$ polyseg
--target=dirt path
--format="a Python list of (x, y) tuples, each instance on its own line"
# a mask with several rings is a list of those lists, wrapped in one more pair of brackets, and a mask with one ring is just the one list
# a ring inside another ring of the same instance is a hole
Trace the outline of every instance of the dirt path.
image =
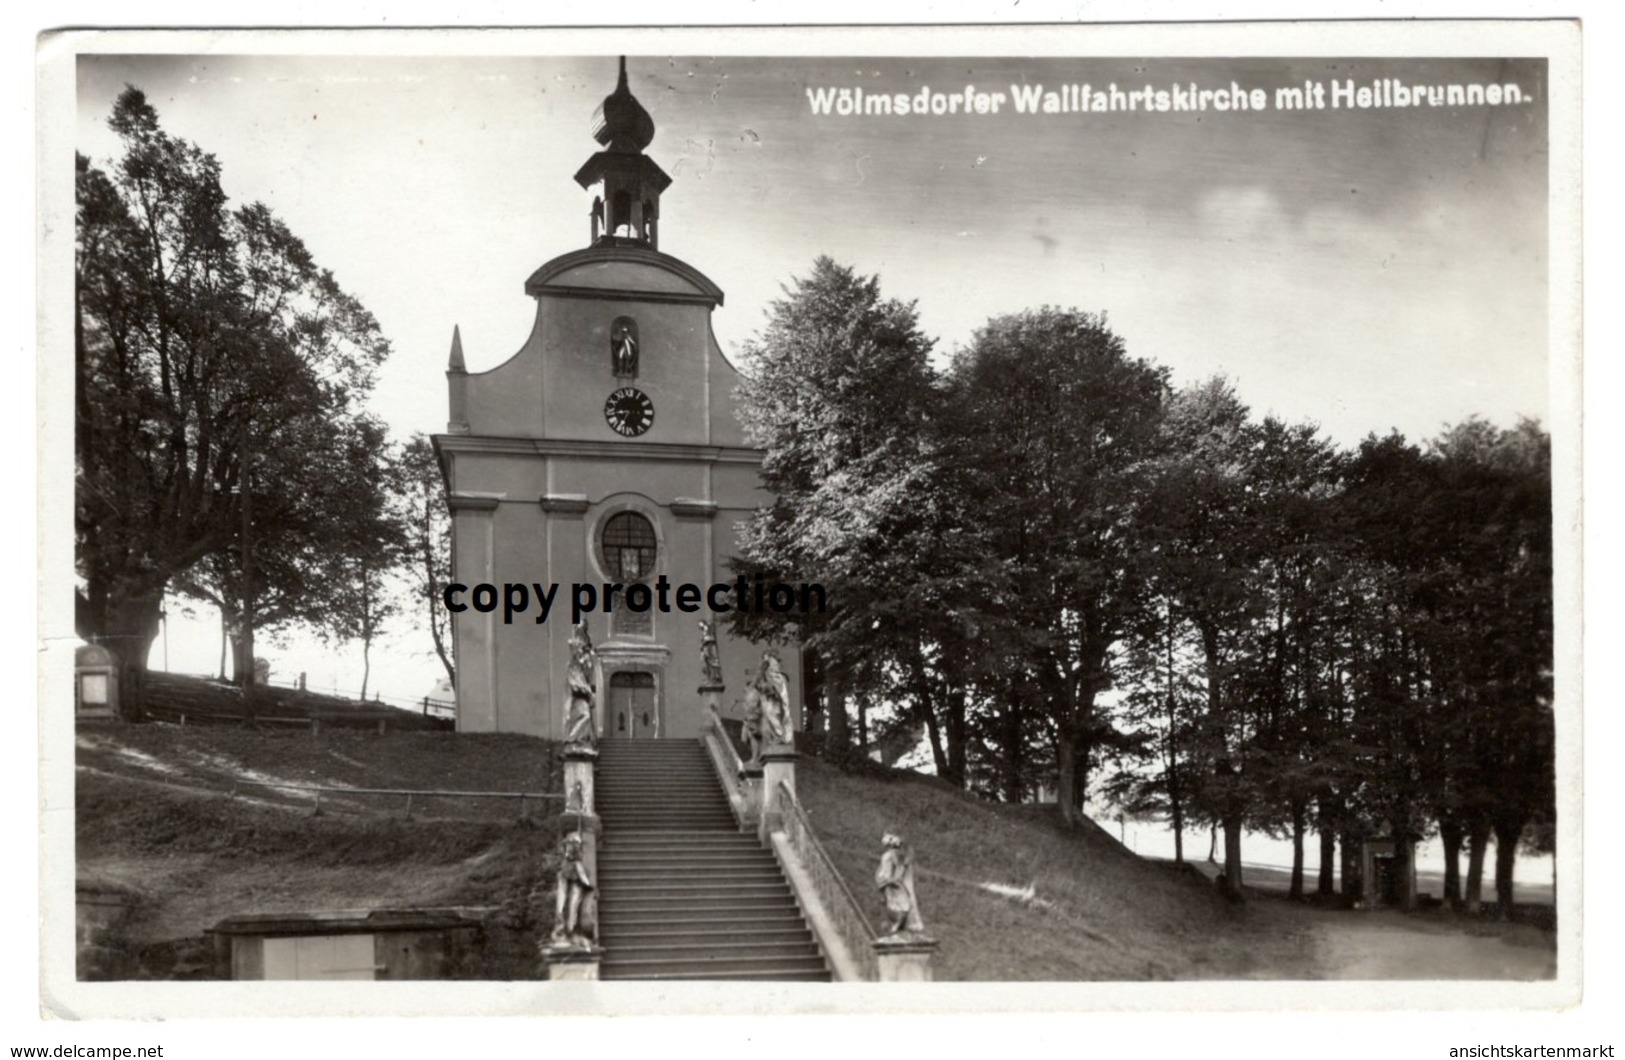
[(1552, 934), (1521, 924), (1473, 923), (1443, 916), (1405, 915), (1391, 911), (1362, 912), (1291, 910), (1293, 920), (1311, 932), (1313, 963), (1305, 978), (1367, 980), (1497, 980), (1530, 981), (1556, 976), (1556, 951)]

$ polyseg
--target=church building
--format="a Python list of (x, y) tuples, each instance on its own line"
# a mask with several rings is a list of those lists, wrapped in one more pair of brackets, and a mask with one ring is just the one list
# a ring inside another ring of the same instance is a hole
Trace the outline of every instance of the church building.
[[(515, 732), (559, 739), (566, 733), (573, 585), (620, 586), (614, 609), (584, 615), (597, 655), (597, 732), (603, 737), (695, 737), (705, 722), (700, 620), (715, 621), (726, 692), (720, 699), (726, 714), (761, 663), (763, 646), (732, 638), (709, 606), (683, 610), (664, 592), (667, 607), (626, 608), (627, 587), (731, 582), (738, 528), (770, 497), (759, 486), (760, 451), (748, 447), (733, 408), (740, 375), (724, 356), (711, 330), (711, 313), (723, 303), (723, 292), (698, 269), (659, 250), (663, 194), (673, 181), (645, 151), (655, 136), (654, 121), (630, 91), (623, 58), (618, 83), (593, 116), (592, 135), (600, 146), (573, 177), (591, 196), (587, 245), (543, 263), (524, 283), (537, 308), (532, 332), (516, 354), (486, 372), (467, 371), (459, 333), (454, 330), (449, 370), (449, 424), (435, 440), (446, 482), (453, 529), (452, 581), (469, 588), (457, 600), (466, 602), (478, 585), (560, 586), (546, 622), (537, 624), (538, 604), (516, 614), (467, 605), (452, 614), (457, 674), (457, 726), (461, 732)], [(801, 706), (799, 653), (780, 648), (797, 715)]]

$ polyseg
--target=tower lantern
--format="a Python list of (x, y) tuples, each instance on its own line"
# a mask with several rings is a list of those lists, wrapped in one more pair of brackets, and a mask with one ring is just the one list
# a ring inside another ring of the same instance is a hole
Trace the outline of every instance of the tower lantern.
[(586, 190), (602, 183), (602, 188), (594, 200), (591, 217), (591, 246), (635, 245), (658, 249), (659, 196), (671, 184), (671, 178), (643, 151), (655, 137), (654, 121), (628, 88), (625, 57), (621, 58), (617, 87), (597, 108), (593, 117), (593, 137), (604, 148), (591, 156), (574, 178)]

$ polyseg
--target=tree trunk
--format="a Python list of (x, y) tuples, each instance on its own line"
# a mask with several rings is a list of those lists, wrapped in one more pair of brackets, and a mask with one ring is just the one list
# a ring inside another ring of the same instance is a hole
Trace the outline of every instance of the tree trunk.
[(868, 715), (869, 695), (865, 693), (856, 697), (857, 709), (857, 746), (860, 757), (867, 758), (870, 750), (870, 745), (868, 723)]
[(1405, 912), (1414, 911), (1416, 904), (1416, 892), (1413, 869), (1414, 849), (1411, 836), (1395, 827), (1393, 864), (1396, 907)]
[(1076, 823), (1081, 816), (1078, 809), (1080, 794), (1077, 789), (1079, 772), (1077, 750), (1066, 726), (1062, 726), (1057, 745), (1057, 799), (1063, 820), (1069, 824)]
[(363, 637), (363, 678), (360, 691), (360, 699), (365, 701), (370, 679), (370, 650), (371, 636)]
[(1183, 864), (1183, 838), (1184, 824), (1182, 804), (1177, 794), (1177, 789), (1171, 787), (1170, 794), (1171, 821), (1174, 834), (1175, 852), (1175, 864)]
[(928, 697), (922, 695), (917, 706), (918, 714), (925, 724), (933, 757), (933, 764), (936, 774), (940, 778), (947, 779), (949, 768), (948, 760), (939, 723)]
[(1307, 828), (1307, 804), (1305, 799), (1298, 797), (1291, 800), (1291, 811), (1293, 830), (1293, 864), (1288, 896), (1294, 900), (1301, 900), (1304, 894), (1304, 838)]
[(1216, 858), (1218, 827), (1217, 821), (1210, 823), (1210, 846), (1207, 858), (1208, 863), (1216, 863)]
[(1022, 736), (1022, 706), (1019, 700), (1013, 697), (1003, 716), (1004, 783), (1006, 800), (1012, 803), (1021, 803), (1024, 794), (1023, 775), (1025, 746)]
[(1484, 862), (1490, 831), (1488, 822), (1474, 821), (1469, 825), (1468, 834), (1469, 849), (1468, 868), (1463, 902), (1465, 912), (1475, 915), (1480, 912)]
[(1517, 852), (1527, 820), (1525, 816), (1514, 815), (1497, 819), (1494, 824), (1496, 847), (1495, 870), (1495, 889), (1499, 915), (1504, 917), (1509, 916), (1512, 910), (1514, 897), (1514, 876)]
[(1241, 855), (1241, 841), (1243, 821), (1242, 814), (1236, 810), (1226, 813), (1223, 822), (1225, 844), (1224, 893), (1233, 900), (1240, 901), (1243, 897), (1242, 887), (1243, 883)]
[(946, 710), (947, 764), (948, 768), (946, 779), (960, 789), (966, 787), (968, 773), (967, 764), (966, 699), (964, 690), (949, 688), (943, 699)]
[(160, 626), (162, 594), (161, 590), (150, 595), (136, 598), (108, 608), (105, 627), (98, 642), (112, 654), (117, 664), (119, 713), (124, 720), (136, 721), (145, 717), (147, 659)]
[(1335, 892), (1336, 835), (1334, 831), (1328, 824), (1322, 823), (1319, 829), (1319, 868), (1317, 888), (1317, 894), (1323, 896), (1332, 896)]
[(1340, 837), (1340, 856), (1341, 892), (1345, 900), (1352, 902), (1359, 898), (1363, 885), (1363, 868), (1360, 862), (1359, 852), (1361, 847), (1361, 838), (1352, 831), (1344, 830)]
[(1462, 900), (1459, 857), (1464, 838), (1464, 831), (1458, 821), (1440, 821), (1440, 834), (1444, 855), (1444, 871), (1443, 894), (1444, 901), (1453, 908), (1458, 908)]
[(836, 763), (844, 762), (850, 751), (850, 732), (845, 700), (845, 694), (838, 677), (833, 674), (826, 675), (825, 698), (828, 720), (824, 751), (824, 759)]

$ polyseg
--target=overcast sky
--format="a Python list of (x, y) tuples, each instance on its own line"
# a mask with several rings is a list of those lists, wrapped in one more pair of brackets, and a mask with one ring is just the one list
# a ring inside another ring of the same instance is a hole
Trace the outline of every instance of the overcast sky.
[[(946, 354), (992, 315), (1047, 303), (1106, 312), (1132, 352), (1170, 366), (1178, 383), (1225, 371), (1257, 411), (1316, 421), (1343, 444), (1392, 427), (1420, 438), (1476, 412), (1502, 423), (1546, 415), (1547, 149), (1544, 61), (1469, 61), (700, 58), (653, 56), (630, 59), (631, 87), (657, 122), (650, 154), (675, 179), (662, 204), (661, 247), (707, 273), (728, 295), (714, 325), (730, 352), (757, 331), (781, 284), (823, 253), (880, 278), (887, 295), (918, 300), (922, 325)], [(117, 149), (105, 119), (125, 82), (144, 89), (166, 128), (218, 155), (233, 200), (266, 202), (376, 315), (396, 351), (380, 383), (376, 407), (401, 432), (444, 429), (443, 372), (452, 326), (460, 323), (471, 370), (487, 369), (512, 355), (528, 335), (534, 309), (521, 284), (545, 260), (587, 244), (590, 196), (570, 178), (594, 149), (589, 116), (615, 82), (615, 58), (305, 58), (214, 56), (80, 58), (79, 145), (96, 160)], [(1535, 101), (1524, 106), (1196, 113), (1018, 114), (1008, 98), (998, 115), (814, 116), (807, 88), (862, 88), (866, 94), (1001, 91), (1020, 84), (1254, 89), (1382, 78), (1414, 83), (1514, 82)]]
[[(766, 306), (821, 253), (880, 277), (887, 295), (918, 301), (922, 326), (945, 356), (991, 316), (1047, 303), (1105, 312), (1132, 352), (1169, 366), (1179, 384), (1224, 371), (1256, 412), (1316, 421), (1342, 445), (1395, 428), (1418, 440), (1476, 412), (1502, 424), (1547, 416), (1547, 110), (1544, 60), (770, 58), (632, 56), (630, 86), (657, 123), (649, 153), (675, 180), (661, 202), (661, 248), (701, 269), (727, 292), (713, 325), (730, 353), (761, 327)], [(265, 201), (376, 316), (394, 348), (373, 402), (400, 437), (445, 428), (445, 361), (453, 325), (460, 325), (470, 370), (490, 369), (526, 340), (535, 311), (522, 282), (543, 261), (587, 245), (590, 198), (571, 178), (593, 150), (591, 111), (615, 83), (616, 58), (612, 57), (80, 56), (77, 147), (100, 163), (118, 150), (105, 121), (124, 83), (143, 88), (166, 129), (216, 154), (233, 201)], [(1260, 90), (1381, 79), (1417, 84), (1515, 83), (1532, 102), (1502, 107), (1020, 114), (1011, 86)], [(862, 89), (865, 94), (963, 93), (967, 85), (1007, 96), (997, 115), (815, 116), (807, 89)], [(266, 646), (281, 677), (310, 669), (313, 681), (356, 687), (360, 663), (302, 643), (284, 651)], [(385, 693), (421, 696), (438, 671), (417, 636), (383, 672)], [(211, 670), (219, 645), (207, 620), (174, 641), (175, 669)]]

